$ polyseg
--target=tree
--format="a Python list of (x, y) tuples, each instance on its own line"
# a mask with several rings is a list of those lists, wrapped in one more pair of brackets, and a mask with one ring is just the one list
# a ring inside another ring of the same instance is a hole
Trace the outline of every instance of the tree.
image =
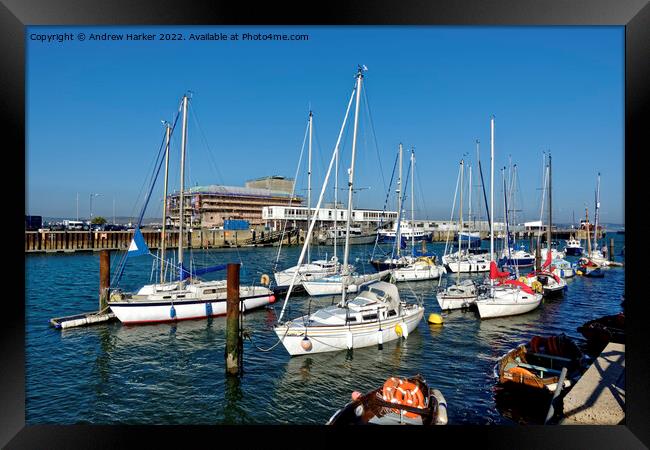
[(91, 222), (93, 224), (97, 224), (102, 225), (106, 223), (107, 223), (107, 221), (104, 217), (100, 216), (97, 216), (93, 218)]

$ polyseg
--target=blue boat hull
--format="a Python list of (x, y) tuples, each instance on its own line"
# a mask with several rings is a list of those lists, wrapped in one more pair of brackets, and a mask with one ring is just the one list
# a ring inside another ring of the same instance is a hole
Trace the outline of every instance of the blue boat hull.
[(565, 250), (566, 255), (574, 256), (578, 256), (582, 255), (583, 250), (581, 248), (577, 248), (573, 247), (574, 248), (569, 247), (566, 247)]
[(502, 258), (498, 260), (498, 265), (504, 267), (514, 267), (516, 266), (520, 268), (525, 267), (532, 267), (535, 262), (534, 258), (522, 258), (518, 259), (510, 258)]

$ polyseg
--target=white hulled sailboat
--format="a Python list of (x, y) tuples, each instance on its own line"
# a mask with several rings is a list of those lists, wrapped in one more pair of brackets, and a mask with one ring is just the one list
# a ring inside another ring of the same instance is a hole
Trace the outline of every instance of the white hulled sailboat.
[[(274, 331), (291, 356), (356, 348), (382, 344), (402, 336), (406, 337), (415, 329), (422, 318), (425, 308), (420, 304), (408, 305), (400, 299), (399, 292), (394, 284), (381, 281), (376, 281), (357, 285), (357, 294), (348, 299), (348, 282), (354, 281), (354, 277), (344, 270), (339, 282), (341, 286), (341, 300), (338, 304), (320, 309), (313, 313), (287, 321), (282, 321), (287, 302), (290, 296), (293, 284), (289, 287), (281, 313)], [(353, 135), (351, 165), (349, 170), (348, 209), (347, 227), (350, 227), (355, 161), (360, 95), (364, 69), (359, 67), (356, 77), (355, 87), (352, 93), (346, 114), (346, 120), (353, 99), (356, 95), (355, 117)], [(319, 209), (335, 156), (338, 152), (339, 140), (334, 151), (316, 209)], [(346, 234), (343, 268), (347, 267), (349, 255), (349, 234)], [(307, 241), (311, 236), (316, 220), (317, 210), (312, 217), (307, 237)], [(304, 257), (306, 244), (300, 254), (299, 265)]]

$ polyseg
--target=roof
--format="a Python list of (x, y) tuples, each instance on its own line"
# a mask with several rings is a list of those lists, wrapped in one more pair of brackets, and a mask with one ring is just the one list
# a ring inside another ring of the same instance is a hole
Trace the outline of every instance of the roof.
[[(208, 186), (195, 186), (188, 189), (186, 194), (216, 194), (228, 196), (239, 196), (262, 197), (275, 197), (292, 198), (291, 193), (261, 188), (252, 188), (236, 186), (206, 185)], [(175, 192), (172, 196), (178, 196), (180, 192)], [(294, 194), (294, 198), (302, 196)]]
[(261, 181), (270, 179), (279, 180), (294, 181), (294, 179), (293, 178), (289, 178), (279, 175), (273, 175), (271, 176), (267, 176), (249, 180), (246, 181), (248, 182)]

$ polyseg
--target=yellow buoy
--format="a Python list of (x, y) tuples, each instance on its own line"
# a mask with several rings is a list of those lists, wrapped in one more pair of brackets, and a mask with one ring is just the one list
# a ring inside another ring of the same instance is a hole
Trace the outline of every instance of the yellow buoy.
[(433, 313), (429, 315), (428, 319), (428, 323), (432, 324), (441, 325), (443, 324), (443, 319), (441, 315)]
[(400, 324), (397, 324), (395, 327), (395, 331), (398, 336), (402, 336), (403, 333)]

